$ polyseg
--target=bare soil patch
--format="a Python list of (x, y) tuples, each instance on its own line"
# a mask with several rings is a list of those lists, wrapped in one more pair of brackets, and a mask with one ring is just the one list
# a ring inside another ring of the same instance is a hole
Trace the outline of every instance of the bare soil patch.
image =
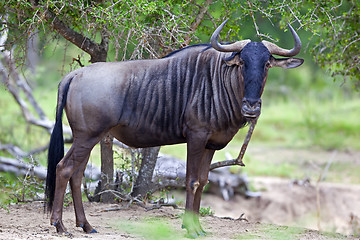
[(210, 195), (205, 195), (202, 204), (205, 206), (210, 206), (215, 211), (215, 215), (220, 217), (227, 216), (237, 218), (243, 213), (246, 218), (251, 222), (257, 222), (278, 224), (282, 225), (302, 227), (310, 229), (318, 230), (319, 226), (321, 231), (336, 232), (346, 234), (360, 234), (360, 185), (355, 185), (332, 183), (320, 183), (318, 186), (310, 184), (299, 185), (297, 182), (285, 179), (264, 177), (262, 178), (257, 177), (252, 180), (257, 189), (261, 189), (262, 197), (255, 199), (246, 199), (240, 196), (235, 196), (235, 198), (228, 202), (221, 201), (220, 196)]

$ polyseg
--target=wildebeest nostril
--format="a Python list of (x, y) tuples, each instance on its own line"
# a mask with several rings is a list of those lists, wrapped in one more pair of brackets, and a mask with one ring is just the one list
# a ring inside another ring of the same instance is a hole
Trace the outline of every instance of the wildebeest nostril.
[(244, 98), (242, 102), (243, 102), (243, 106), (246, 105), (246, 107), (250, 109), (254, 109), (261, 108), (261, 99), (245, 98)]
[(254, 118), (259, 116), (261, 112), (261, 99), (250, 99), (244, 98), (242, 102), (242, 107), (241, 111), (244, 116), (248, 118)]

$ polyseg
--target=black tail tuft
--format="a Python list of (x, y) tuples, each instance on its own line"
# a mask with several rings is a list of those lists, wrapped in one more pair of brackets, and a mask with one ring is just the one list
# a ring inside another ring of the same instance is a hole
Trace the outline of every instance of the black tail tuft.
[(56, 119), (54, 127), (51, 135), (49, 147), (48, 152), (48, 163), (46, 183), (45, 193), (47, 201), (47, 210), (50, 211), (52, 210), (55, 192), (56, 174), (56, 169), (57, 165), (61, 160), (64, 156), (64, 142), (63, 135), (62, 120), (63, 110), (65, 106), (68, 92), (70, 84), (72, 79), (71, 79), (65, 84), (62, 96), (58, 95), (58, 98), (62, 98), (60, 103), (57, 107), (56, 114)]

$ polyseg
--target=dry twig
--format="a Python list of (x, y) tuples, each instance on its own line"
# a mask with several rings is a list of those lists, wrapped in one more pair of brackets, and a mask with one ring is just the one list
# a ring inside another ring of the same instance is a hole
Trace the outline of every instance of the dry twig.
[(242, 160), (250, 140), (258, 118), (256, 118), (252, 120), (247, 134), (245, 138), (244, 142), (242, 146), (239, 154), (237, 158), (232, 160), (227, 160), (218, 162), (211, 164), (210, 169), (210, 171), (217, 168), (221, 167), (230, 166), (234, 165), (245, 166), (245, 165)]

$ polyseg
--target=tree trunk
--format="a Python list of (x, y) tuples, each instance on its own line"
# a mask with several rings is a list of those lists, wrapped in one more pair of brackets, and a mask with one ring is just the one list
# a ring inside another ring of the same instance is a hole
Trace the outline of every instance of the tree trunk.
[(138, 177), (137, 177), (135, 185), (132, 194), (133, 198), (140, 195), (144, 199), (148, 193), (152, 193), (152, 189), (154, 188), (154, 184), (152, 181), (154, 169), (156, 164), (157, 158), (160, 148), (161, 147), (153, 147), (151, 148), (145, 148), (141, 149), (141, 153), (142, 159)]
[[(101, 191), (110, 190), (112, 189), (114, 175), (113, 177), (114, 170), (113, 157), (113, 137), (109, 134), (103, 138), (100, 143), (101, 157)], [(114, 195), (110, 192), (106, 192), (101, 194), (101, 201), (104, 202), (112, 202), (114, 199)]]

